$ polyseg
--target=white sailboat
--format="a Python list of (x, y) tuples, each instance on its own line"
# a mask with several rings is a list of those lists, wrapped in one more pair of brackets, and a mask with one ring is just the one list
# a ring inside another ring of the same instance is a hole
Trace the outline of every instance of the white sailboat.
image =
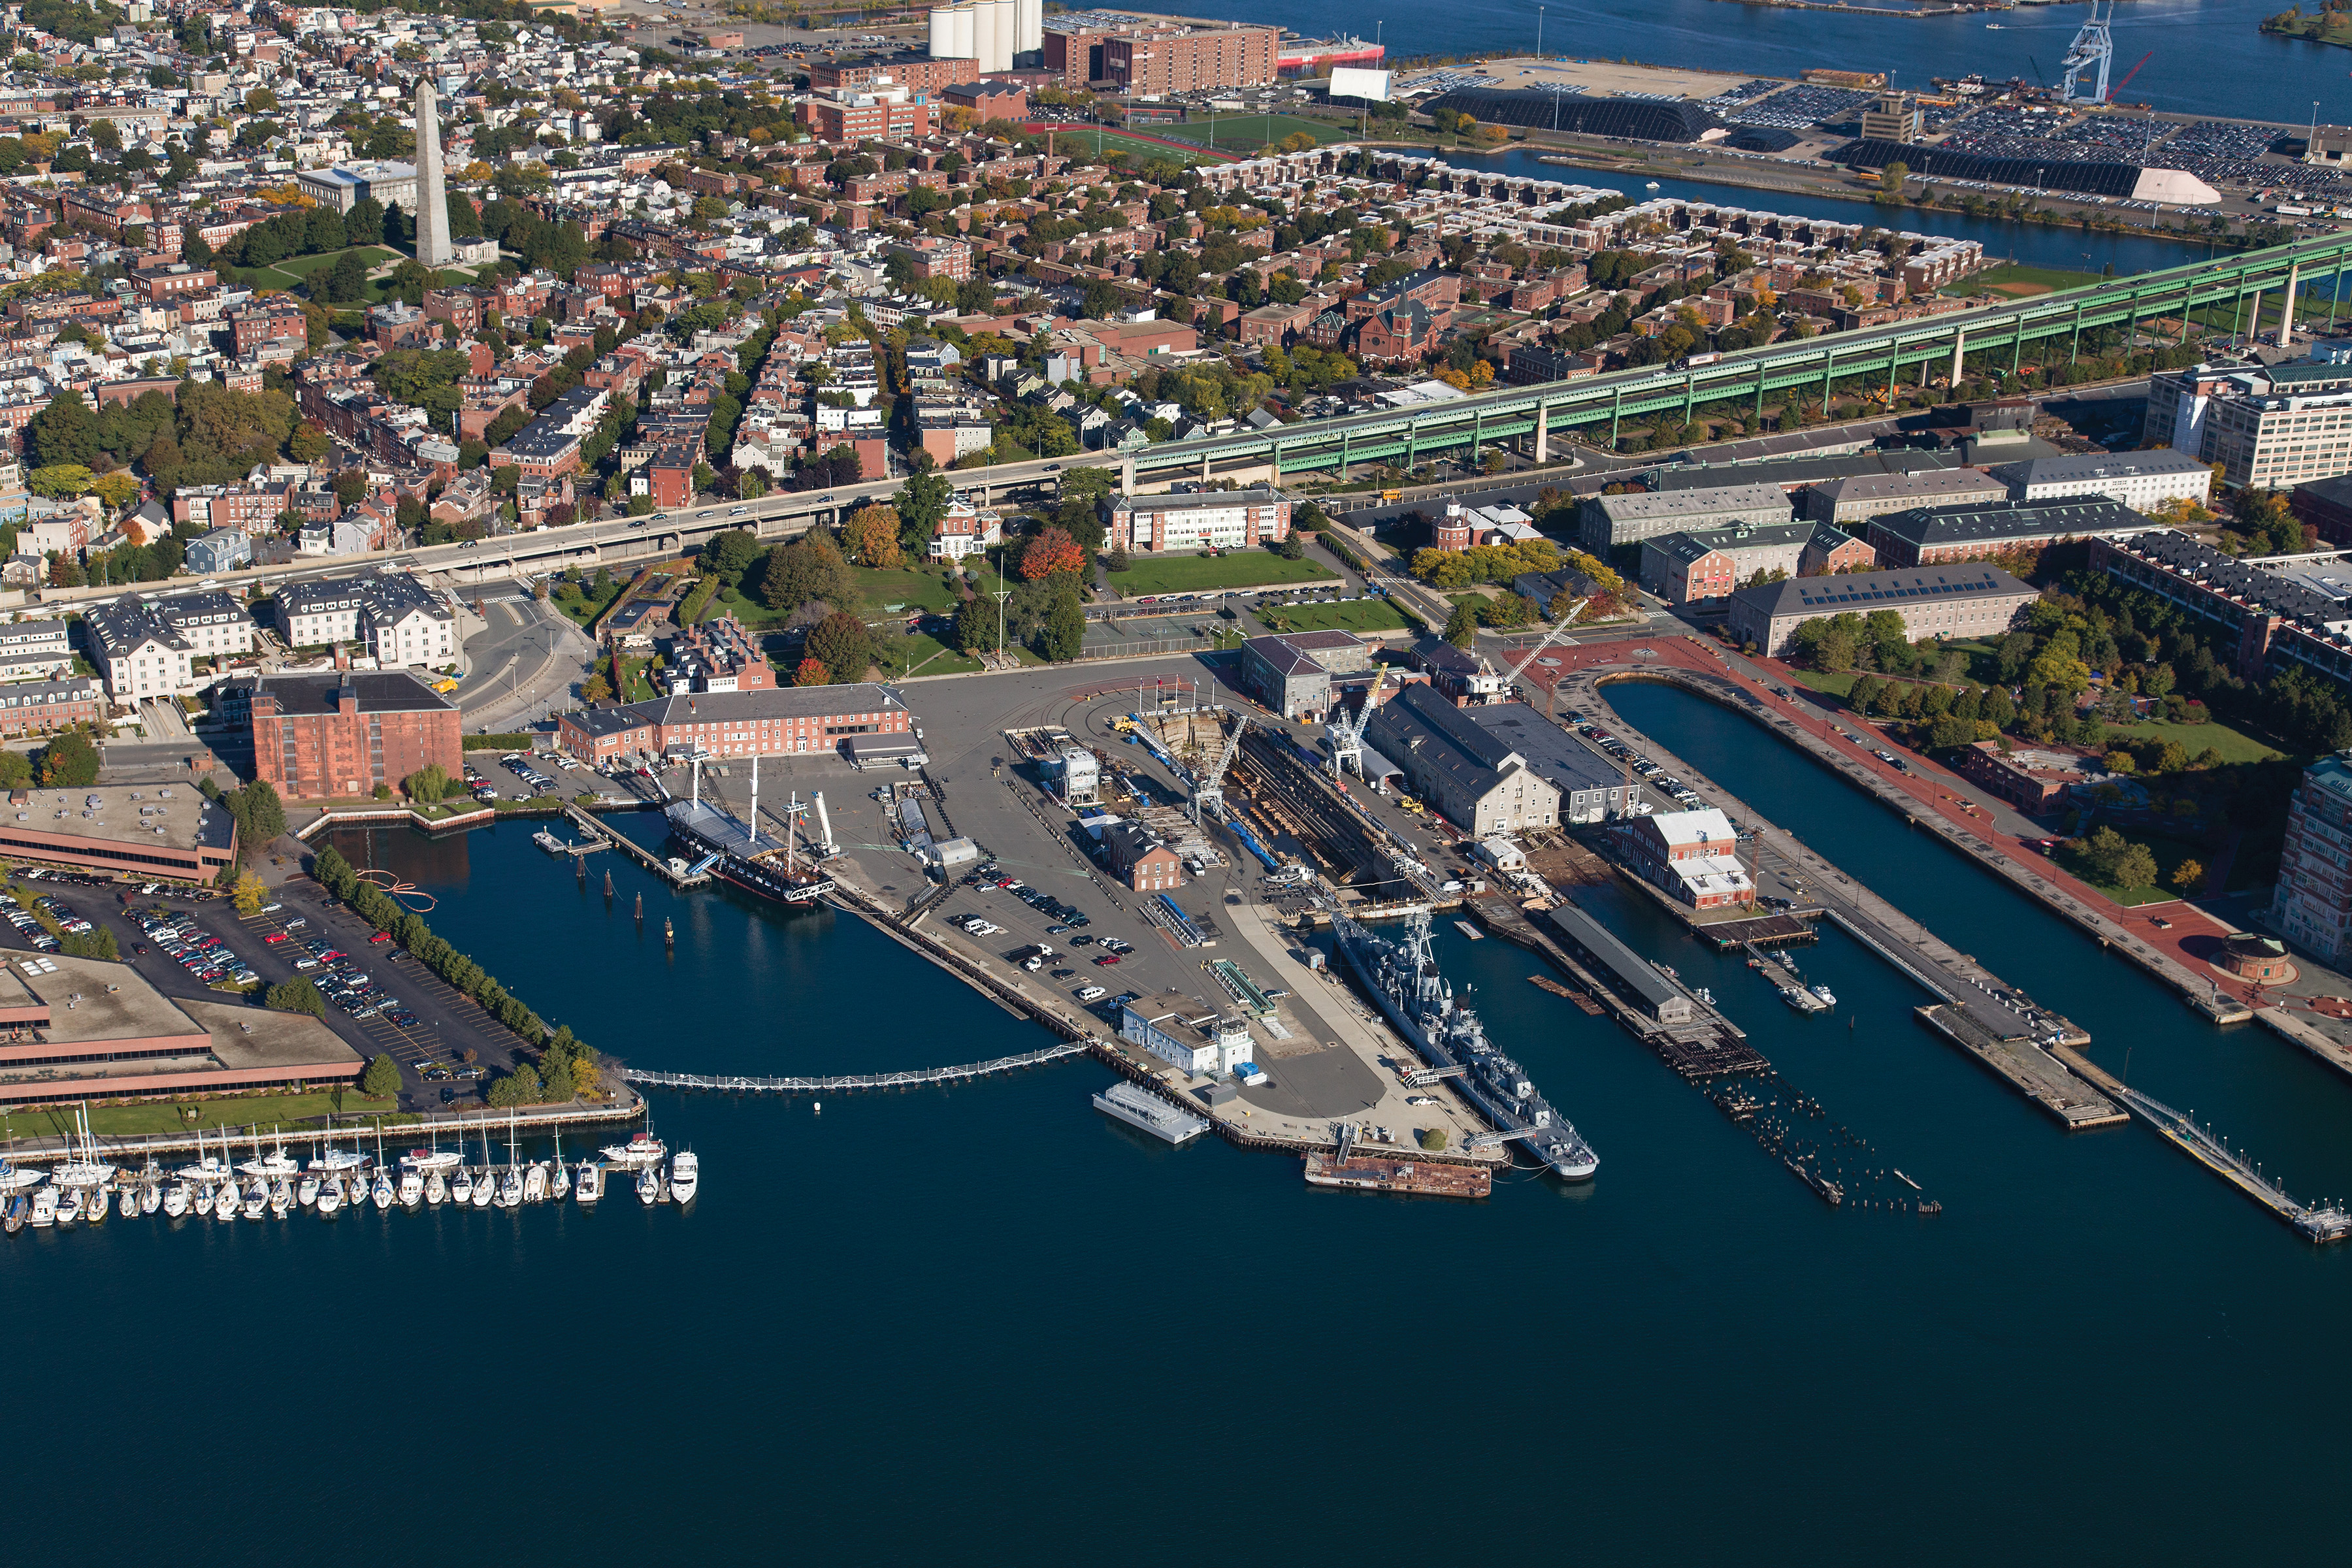
[(382, 1127), (379, 1121), (376, 1131), (378, 1147), (376, 1158), (376, 1172), (371, 1194), (372, 1200), (379, 1212), (388, 1209), (396, 1197), (392, 1179), (383, 1163), (382, 1145)]
[(675, 1155), (671, 1161), (670, 1193), (673, 1202), (680, 1207), (690, 1204), (696, 1195), (698, 1186), (698, 1158), (688, 1149)]
[(446, 1173), (439, 1169), (434, 1169), (425, 1179), (425, 1195), (427, 1205), (436, 1207), (446, 1202), (450, 1194), (449, 1185)]
[(269, 1208), (275, 1217), (283, 1218), (295, 1205), (295, 1194), (290, 1178), (280, 1175), (270, 1186)]
[(243, 1194), (241, 1212), (246, 1219), (257, 1221), (263, 1218), (268, 1203), (268, 1189), (261, 1178), (256, 1177)]
[(160, 1172), (151, 1161), (140, 1184), (139, 1193), (140, 1210), (142, 1215), (152, 1215), (162, 1205), (162, 1184)]
[(297, 1197), (300, 1207), (309, 1208), (315, 1205), (322, 1185), (321, 1177), (314, 1160), (310, 1168), (303, 1172), (297, 1188)]
[(650, 1205), (657, 1202), (660, 1191), (660, 1174), (658, 1167), (649, 1165), (640, 1171), (636, 1184), (636, 1192), (642, 1205)]
[(85, 1198), (83, 1188), (62, 1188), (55, 1210), (56, 1224), (69, 1226), (76, 1223), (83, 1216)]
[(478, 1209), (488, 1208), (496, 1199), (495, 1166), (485, 1123), (484, 1133), (484, 1148), (485, 1164), (475, 1176), (473, 1187), (473, 1205)]
[(317, 1212), (322, 1218), (332, 1217), (339, 1213), (345, 1202), (343, 1182), (340, 1174), (330, 1173), (322, 1181), (317, 1205)]
[(347, 1173), (366, 1165), (366, 1158), (358, 1149), (356, 1138), (353, 1150), (344, 1151), (336, 1146), (332, 1140), (332, 1130), (330, 1124), (325, 1152), (311, 1163), (311, 1168), (325, 1173)]
[(193, 1200), (191, 1185), (184, 1181), (175, 1181), (164, 1190), (161, 1201), (163, 1209), (167, 1216), (176, 1220), (184, 1217), (188, 1212)]
[(260, 1141), (257, 1128), (255, 1137), (255, 1158), (240, 1164), (237, 1168), (244, 1175), (262, 1177), (273, 1181), (280, 1177), (290, 1177), (299, 1173), (299, 1163), (288, 1155), (281, 1140), (267, 1156), (261, 1152)]
[(449, 1188), (451, 1198), (461, 1206), (470, 1204), (473, 1196), (473, 1182), (469, 1171), (461, 1164), (451, 1175)]
[(51, 1172), (52, 1182), (58, 1187), (92, 1190), (101, 1188), (115, 1176), (115, 1166), (97, 1159), (94, 1139), (89, 1130), (86, 1102), (78, 1109), (76, 1128), (68, 1139), (68, 1160)]
[(209, 1217), (213, 1212), (215, 1197), (215, 1188), (211, 1184), (195, 1185), (191, 1201), (191, 1206), (194, 1214), (200, 1217)]
[(182, 1167), (177, 1173), (184, 1179), (208, 1186), (215, 1184), (228, 1176), (230, 1167), (226, 1158), (226, 1133), (224, 1137), (224, 1154), (218, 1157), (205, 1152), (202, 1131), (200, 1128), (197, 1136), (199, 1159), (195, 1163)]
[(554, 1157), (549, 1179), (549, 1196), (560, 1204), (568, 1194), (571, 1188), (571, 1174), (562, 1157), (560, 1129), (554, 1134)]

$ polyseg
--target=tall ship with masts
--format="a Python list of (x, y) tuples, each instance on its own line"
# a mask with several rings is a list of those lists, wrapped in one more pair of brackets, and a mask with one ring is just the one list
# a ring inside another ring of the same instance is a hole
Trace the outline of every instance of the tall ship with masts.
[(1425, 910), (1408, 918), (1401, 941), (1390, 941), (1334, 910), (1331, 918), (1338, 948), (1399, 1032), (1434, 1067), (1464, 1068), (1453, 1083), (1499, 1131), (1524, 1133), (1517, 1141), (1564, 1181), (1588, 1181), (1597, 1172), (1598, 1157), (1577, 1131), (1535, 1088), (1522, 1067), (1488, 1040), (1475, 1014), (1456, 999), (1431, 952), (1431, 920)]
[[(760, 830), (758, 759), (753, 757), (748, 824), (719, 805), (700, 800), (698, 757), (692, 764), (693, 784), (688, 800), (672, 802), (666, 810), (671, 834), (694, 857), (696, 871), (706, 871), (753, 895), (794, 906), (808, 905), (833, 889), (835, 884), (796, 843), (798, 821), (811, 808), (794, 795), (785, 812), (786, 832), (782, 838)], [(831, 843), (821, 795), (813, 804), (824, 829), (820, 843)]]

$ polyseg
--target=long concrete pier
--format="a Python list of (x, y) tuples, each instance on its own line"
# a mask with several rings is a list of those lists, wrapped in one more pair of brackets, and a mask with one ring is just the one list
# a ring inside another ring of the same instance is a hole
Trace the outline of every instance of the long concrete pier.
[[(2123, 1123), (2129, 1115), (2067, 1068), (2050, 1050), (2056, 1044), (2079, 1047), (2091, 1038), (2085, 1031), (2038, 1004), (1776, 826), (1746, 803), (1612, 711), (1611, 730), (1751, 830), (1746, 858), (1759, 868), (1778, 860), (1780, 871), (1802, 879), (1808, 896), (1835, 923), (1936, 995), (1938, 1001), (1916, 1012), (1924, 1024), (1989, 1068), (2070, 1130)], [(1563, 693), (1591, 704), (1601, 702), (1599, 688), (1612, 679), (1664, 679), (1734, 706), (1747, 708), (1752, 700), (1729, 681), (1692, 671), (1646, 666), (1633, 668), (1591, 668), (1566, 675), (1559, 682)]]

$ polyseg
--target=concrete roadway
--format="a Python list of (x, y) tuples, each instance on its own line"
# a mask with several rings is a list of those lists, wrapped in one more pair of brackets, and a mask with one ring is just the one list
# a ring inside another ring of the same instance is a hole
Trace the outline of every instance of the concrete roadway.
[(454, 696), (467, 723), (482, 732), (534, 721), (572, 705), (575, 689), (592, 669), (596, 654), (593, 641), (567, 616), (511, 584), (493, 584), (479, 592), (486, 627), (466, 642), (464, 650), (469, 673)]

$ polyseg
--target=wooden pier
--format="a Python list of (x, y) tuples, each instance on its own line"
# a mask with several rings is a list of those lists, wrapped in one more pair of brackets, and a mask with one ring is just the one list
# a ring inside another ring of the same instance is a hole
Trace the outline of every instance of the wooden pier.
[(668, 858), (607, 827), (593, 816), (575, 805), (568, 805), (564, 812), (565, 817), (598, 840), (597, 847), (616, 848), (627, 854), (675, 887), (682, 889), (702, 886), (713, 880), (709, 873), (681, 873), (670, 865)]

